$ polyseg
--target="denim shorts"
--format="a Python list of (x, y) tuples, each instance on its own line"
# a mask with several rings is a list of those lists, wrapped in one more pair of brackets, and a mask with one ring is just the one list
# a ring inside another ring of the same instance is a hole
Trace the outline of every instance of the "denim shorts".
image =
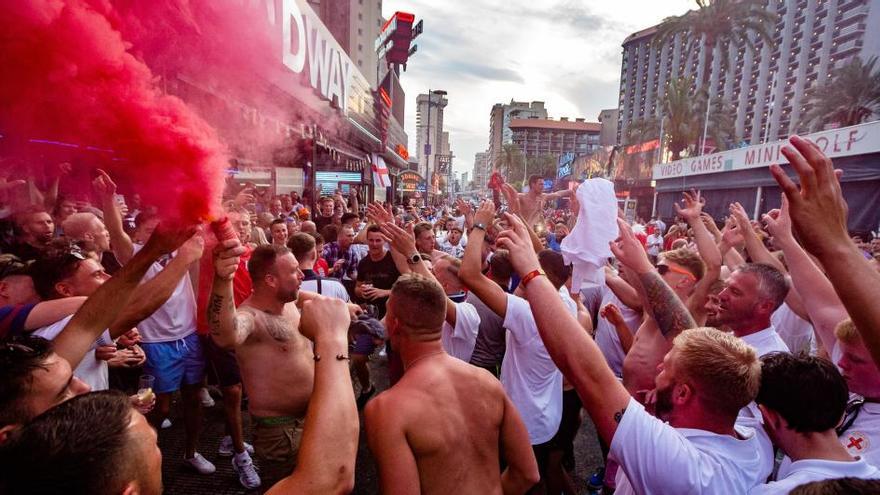
[(205, 366), (205, 360), (199, 338), (195, 332), (180, 340), (158, 343), (141, 343), (146, 359), (143, 369), (145, 374), (154, 376), (155, 380), (153, 389), (155, 393), (169, 393), (179, 390), (182, 385), (193, 385), (201, 383), (204, 378)]

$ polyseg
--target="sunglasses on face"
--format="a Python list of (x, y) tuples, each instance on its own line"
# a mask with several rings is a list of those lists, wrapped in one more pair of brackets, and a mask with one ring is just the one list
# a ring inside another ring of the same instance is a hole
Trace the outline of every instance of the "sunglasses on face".
[(671, 271), (671, 272), (683, 275), (687, 277), (693, 281), (696, 281), (696, 276), (689, 272), (683, 269), (662, 264), (658, 264), (656, 268), (657, 268), (658, 273), (662, 276)]

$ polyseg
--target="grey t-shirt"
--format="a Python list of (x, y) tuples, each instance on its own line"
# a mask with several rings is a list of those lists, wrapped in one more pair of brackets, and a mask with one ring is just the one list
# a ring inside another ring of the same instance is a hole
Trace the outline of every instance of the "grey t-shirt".
[(481, 318), (473, 352), (470, 360), (470, 364), (483, 367), (493, 367), (501, 364), (505, 351), (505, 329), (503, 325), (503, 319), (494, 312), (473, 293), (469, 293), (464, 302), (472, 304)]

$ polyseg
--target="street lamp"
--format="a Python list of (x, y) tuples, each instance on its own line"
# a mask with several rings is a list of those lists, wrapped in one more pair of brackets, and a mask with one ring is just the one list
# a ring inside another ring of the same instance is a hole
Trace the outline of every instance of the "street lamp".
[(429, 185), (429, 172), (431, 149), (431, 107), (435, 105), (433, 99), (433, 95), (437, 95), (440, 96), (440, 102), (436, 103), (439, 107), (442, 102), (443, 96), (447, 95), (447, 92), (443, 90), (430, 90), (429, 88), (428, 95), (427, 128), (426, 131), (426, 143), (423, 152), (426, 161), (425, 166), (425, 207), (428, 207)]

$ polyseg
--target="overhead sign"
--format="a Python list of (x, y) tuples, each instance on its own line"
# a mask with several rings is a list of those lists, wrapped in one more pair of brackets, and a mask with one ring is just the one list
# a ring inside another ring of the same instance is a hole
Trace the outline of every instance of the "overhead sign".
[[(781, 152), (782, 147), (788, 144), (787, 139), (769, 143), (700, 156), (653, 166), (653, 179), (658, 180), (696, 175), (743, 170), (767, 167), (773, 163), (784, 164), (789, 162)], [(803, 136), (812, 140), (827, 155), (832, 158), (880, 152), (880, 120), (858, 125), (818, 132)]]
[(398, 180), (398, 190), (402, 192), (420, 192), (424, 193), (426, 191), (424, 178), (421, 175), (413, 171), (407, 171), (401, 173), (397, 176)]
[(282, 59), (283, 65), (296, 74), (301, 74), (307, 71), (309, 84), (325, 99), (335, 103), (346, 113), (348, 109), (350, 91), (356, 78), (363, 87), (369, 87), (367, 81), (354, 66), (352, 61), (305, 0), (281, 0)]

